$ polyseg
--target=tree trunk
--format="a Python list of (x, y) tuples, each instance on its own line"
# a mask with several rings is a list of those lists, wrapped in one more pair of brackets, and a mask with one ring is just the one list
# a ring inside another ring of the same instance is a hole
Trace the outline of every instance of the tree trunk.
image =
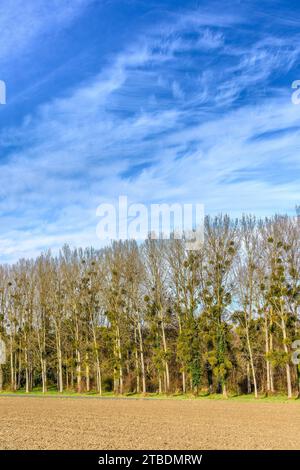
[[(19, 351), (18, 356), (18, 366), (17, 383), (17, 388), (19, 391), (21, 384), (21, 380), (22, 364), (22, 355)], [(21, 348), (21, 345), (20, 346)]]
[(81, 393), (82, 389), (81, 382), (82, 377), (81, 370), (81, 355), (79, 350), (77, 348), (76, 353), (76, 372), (77, 388), (77, 392), (80, 393)]
[(269, 393), (271, 389), (270, 376), (270, 362), (268, 358), (269, 352), (269, 343), (268, 326), (268, 322), (266, 314), (265, 315), (265, 344), (266, 364), (266, 390), (267, 394)]
[(115, 333), (114, 352), (114, 368), (113, 372), (114, 382), (114, 394), (118, 394), (119, 392), (119, 381), (117, 365), (118, 363), (117, 344), (118, 344), (117, 339), (117, 330)]
[(167, 381), (166, 371), (165, 370), (163, 374), (164, 382), (164, 392), (166, 393), (168, 392)]
[(46, 393), (47, 391), (47, 381), (46, 364), (46, 360), (42, 358), (41, 357), (41, 361), (42, 383), (42, 393)]
[(61, 394), (63, 391), (63, 374), (62, 359), (61, 340), (60, 335), (57, 331), (56, 334), (56, 346), (57, 350), (58, 370), (58, 389)]
[(144, 359), (143, 342), (142, 336), (141, 325), (139, 321), (138, 326), (139, 341), (140, 349), (140, 356), (141, 366), (142, 384), (143, 394), (146, 394), (146, 386), (145, 367)]
[(25, 348), (25, 389), (26, 393), (29, 393), (30, 389), (29, 376), (29, 369), (28, 364), (29, 366), (28, 355), (28, 351), (26, 346)]
[(135, 349), (135, 360), (136, 378), (136, 393), (140, 394), (140, 373), (138, 349), (137, 336), (137, 331), (135, 327), (134, 331)]
[[(249, 355), (250, 363), (252, 374), (254, 390), (255, 397), (257, 398), (258, 397), (257, 384), (255, 369), (254, 365), (252, 349), (249, 335), (249, 331), (248, 324), (246, 326), (246, 333), (248, 349)], [(250, 394), (251, 392), (251, 383), (250, 385)]]
[(123, 374), (122, 359), (121, 342), (120, 337), (120, 333), (119, 326), (117, 326), (117, 349), (118, 353), (119, 369), (119, 392), (122, 396), (123, 392)]
[(94, 350), (96, 358), (96, 374), (97, 390), (100, 396), (101, 394), (102, 396), (102, 382), (101, 371), (99, 355), (98, 348), (96, 333), (95, 326), (93, 322), (93, 329), (92, 327), (93, 334)]
[(182, 390), (185, 395), (186, 392), (186, 374), (184, 369), (182, 372)]
[(97, 390), (100, 396), (102, 395), (102, 381), (101, 372), (100, 363), (98, 355), (98, 351), (97, 353), (96, 360), (96, 370), (97, 386)]
[(3, 390), (3, 375), (2, 364), (0, 364), (0, 392), (4, 391)]
[(14, 357), (14, 362), (13, 360), (14, 364), (14, 391), (18, 390), (17, 389), (17, 355), (15, 352)]
[(71, 389), (74, 390), (74, 375), (73, 366), (71, 366), (70, 379), (71, 385)]
[(13, 338), (14, 337), (10, 336), (10, 375), (11, 381), (10, 379), (11, 384), (10, 386), (12, 391), (15, 391), (16, 389), (15, 376), (15, 369), (14, 365), (15, 359), (13, 349)]
[[(272, 364), (270, 362), (270, 389), (273, 394), (275, 392), (274, 381), (274, 372)], [(274, 352), (273, 351), (273, 334), (271, 331), (270, 336), (270, 353)]]
[(15, 391), (16, 389), (15, 377), (14, 360), (14, 356), (12, 352), (11, 351), (10, 360), (10, 379), (11, 384), (10, 386), (12, 391)]
[(85, 372), (86, 378), (86, 392), (89, 392), (90, 390), (90, 372), (89, 361), (89, 357), (87, 353), (86, 356), (86, 374)]
[(58, 379), (59, 377), (58, 384), (59, 392), (62, 393), (63, 393), (63, 375), (62, 360), (61, 351), (59, 351), (58, 362)]
[(251, 394), (251, 383), (250, 370), (250, 366), (248, 361), (247, 364), (247, 369), (246, 367), (247, 371), (247, 393), (250, 394)]
[[(281, 315), (281, 325), (283, 337), (283, 342), (284, 350), (288, 357), (287, 361), (288, 361), (289, 361), (289, 352), (287, 344), (287, 338), (286, 327), (283, 315), (283, 312)], [(288, 398), (292, 398), (292, 390), (291, 377), (290, 366), (289, 362), (287, 362), (286, 365), (286, 370), (287, 386), (287, 390)]]
[[(165, 380), (166, 384), (165, 389), (166, 387), (166, 392), (168, 393), (170, 388), (170, 384), (169, 367), (167, 358), (166, 357), (164, 361), (165, 365)], [(165, 333), (165, 329), (163, 319), (161, 319), (161, 323), (162, 335), (163, 345), (165, 356), (167, 355), (167, 346)]]

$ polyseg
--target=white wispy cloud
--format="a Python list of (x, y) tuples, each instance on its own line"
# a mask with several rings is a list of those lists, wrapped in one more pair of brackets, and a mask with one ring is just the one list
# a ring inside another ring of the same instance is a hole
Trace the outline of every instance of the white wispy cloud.
[(45, 34), (50, 34), (60, 28), (64, 27), (72, 22), (92, 0), (25, 0), (5, 0), (0, 3), (0, 29), (1, 33), (0, 50), (0, 63), (6, 61), (14, 60), (19, 54), (23, 53), (28, 54), (28, 49), (37, 39)]
[[(96, 235), (96, 207), (103, 201), (115, 201), (120, 194), (127, 194), (131, 202), (204, 202), (208, 212), (226, 211), (235, 214), (243, 212), (270, 213), (276, 210), (291, 210), (300, 197), (299, 182), (295, 169), (299, 169), (299, 109), (290, 102), (289, 91), (274, 90), (274, 95), (254, 103), (237, 103), (242, 92), (268, 79), (271, 75), (292, 63), (299, 54), (295, 46), (279, 43), (274, 57), (274, 44), (269, 37), (261, 38), (247, 49), (247, 54), (229, 43), (230, 27), (240, 20), (235, 17), (196, 14), (180, 17), (166, 34), (164, 24), (160, 30), (150, 31), (134, 45), (119, 53), (104, 70), (88, 82), (80, 84), (63, 98), (53, 99), (28, 116), (22, 126), (3, 130), (0, 135), (3, 151), (9, 154), (0, 164), (0, 203), (1, 219), (0, 252), (4, 260), (16, 259), (22, 256), (31, 256), (48, 247), (56, 249), (66, 242), (76, 245), (99, 245)], [(219, 62), (208, 60), (199, 65), (191, 54), (196, 49), (203, 51), (220, 49)], [(187, 40), (182, 33), (192, 25), (197, 33), (193, 40)], [(232, 57), (229, 63), (222, 62), (222, 54)], [(183, 54), (178, 71), (178, 53)]]

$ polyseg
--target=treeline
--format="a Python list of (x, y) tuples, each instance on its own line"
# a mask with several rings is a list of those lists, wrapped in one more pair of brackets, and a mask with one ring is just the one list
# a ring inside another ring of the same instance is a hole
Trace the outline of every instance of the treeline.
[(6, 345), (7, 361), (1, 368), (0, 387), (14, 391), (23, 388), (28, 392), (39, 385), (45, 392), (49, 386), (56, 385), (59, 392), (67, 390), (125, 393), (170, 392), (197, 393), (204, 390), (210, 393), (270, 393), (286, 391), (289, 398), (300, 391), (300, 369), (292, 362), (293, 342), (300, 338), (300, 215), (294, 217), (282, 216), (261, 220), (246, 216), (238, 220), (232, 220), (227, 216), (207, 217), (205, 223), (205, 242), (199, 251), (187, 251), (183, 240), (148, 240), (139, 246), (135, 241), (116, 242), (104, 249), (72, 250), (66, 245), (56, 257), (47, 252), (34, 260), (21, 260), (13, 265), (0, 266), (0, 336)]

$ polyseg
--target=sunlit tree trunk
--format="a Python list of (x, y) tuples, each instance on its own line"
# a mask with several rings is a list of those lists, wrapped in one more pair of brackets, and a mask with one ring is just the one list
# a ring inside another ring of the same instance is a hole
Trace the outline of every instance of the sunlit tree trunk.
[(139, 357), (138, 348), (137, 333), (137, 329), (135, 326), (134, 331), (135, 350), (135, 365), (136, 383), (136, 393), (140, 394), (140, 374)]
[(25, 351), (24, 349), (25, 355), (25, 389), (26, 393), (29, 393), (30, 389), (30, 385), (29, 368), (29, 359), (27, 346), (25, 346)]
[(287, 344), (287, 339), (286, 326), (283, 314), (283, 312), (282, 311), (281, 318), (281, 326), (283, 337), (283, 344), (284, 350), (287, 356), (286, 369), (287, 390), (288, 398), (292, 398), (292, 393), (291, 374), (289, 360), (289, 352)]
[(96, 359), (96, 376), (97, 390), (100, 396), (101, 394), (102, 396), (102, 380), (100, 363), (98, 347), (98, 345), (96, 335), (95, 326), (93, 323), (93, 338), (94, 348), (94, 352)]
[(57, 334), (57, 351), (58, 369), (58, 388), (60, 393), (64, 392), (63, 391), (63, 371), (62, 356), (61, 343), (60, 336), (61, 335)]
[(116, 329), (117, 335), (117, 350), (119, 366), (119, 392), (122, 396), (123, 392), (123, 374), (122, 355), (121, 347), (120, 330), (118, 324), (117, 326), (117, 331)]
[(139, 321), (138, 324), (138, 328), (139, 344), (140, 358), (141, 366), (142, 386), (142, 390), (144, 395), (146, 392), (146, 385), (145, 366), (144, 357), (143, 344), (143, 340), (142, 336), (141, 325)]
[(0, 391), (3, 391), (3, 375), (2, 364), (0, 364)]
[(82, 389), (82, 380), (81, 361), (81, 355), (79, 350), (77, 347), (76, 352), (76, 373), (77, 391), (79, 393), (81, 393)]
[(164, 357), (165, 375), (165, 391), (168, 393), (170, 389), (170, 383), (169, 366), (167, 356), (168, 352), (166, 338), (165, 332), (165, 328), (163, 318), (161, 318), (161, 324), (162, 336), (163, 346), (165, 358)]
[[(246, 333), (247, 343), (249, 355), (250, 363), (252, 374), (253, 383), (254, 389), (254, 393), (256, 398), (258, 397), (257, 384), (255, 369), (254, 365), (252, 349), (250, 340), (249, 333), (248, 322), (246, 328)], [(250, 393), (251, 393), (251, 382), (250, 385), (248, 388), (248, 393)], [(250, 392), (249, 392), (249, 388), (250, 388)]]
[(14, 391), (16, 390), (15, 373), (15, 355), (13, 349), (13, 338), (11, 334), (10, 336), (10, 386), (12, 391)]

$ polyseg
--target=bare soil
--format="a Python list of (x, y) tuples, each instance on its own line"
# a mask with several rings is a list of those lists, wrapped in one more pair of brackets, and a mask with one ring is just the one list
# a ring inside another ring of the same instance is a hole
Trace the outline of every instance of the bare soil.
[(282, 403), (245, 402), (220, 400), (183, 400), (87, 399), (23, 397), (0, 397), (0, 449), (11, 449), (151, 449), (201, 450), (210, 449), (300, 449), (300, 408), (298, 402)]

